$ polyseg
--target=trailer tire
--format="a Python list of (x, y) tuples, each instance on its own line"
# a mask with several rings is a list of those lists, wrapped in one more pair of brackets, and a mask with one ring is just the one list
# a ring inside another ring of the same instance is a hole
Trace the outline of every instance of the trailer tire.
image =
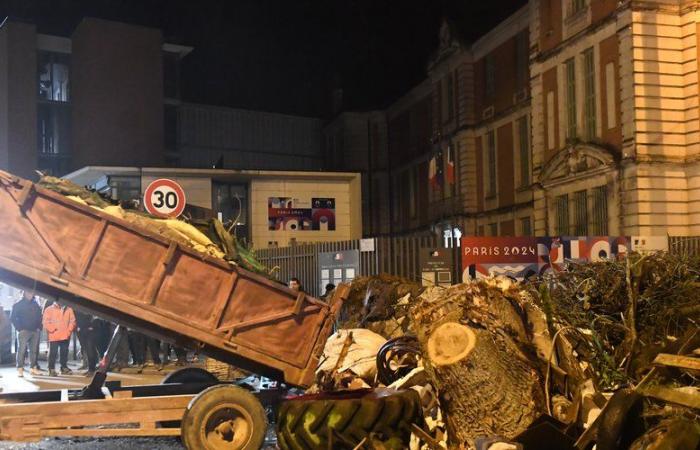
[(187, 368), (182, 368), (168, 374), (162, 379), (161, 384), (182, 383), (218, 383), (219, 379), (212, 373), (204, 369), (197, 367), (185, 367)]
[(185, 411), (182, 422), (181, 433), (182, 440), (187, 449), (194, 450), (217, 450), (221, 449), (242, 450), (258, 450), (263, 444), (268, 425), (264, 408), (255, 396), (250, 392), (238, 386), (226, 385), (218, 385), (208, 388), (192, 399)]
[(387, 449), (407, 448), (411, 432), (411, 423), (422, 423), (422, 413), (419, 397), (414, 390), (401, 391), (383, 390), (363, 390), (346, 393), (301, 396), (284, 402), (280, 408), (277, 421), (278, 446), (283, 450), (294, 450), (325, 449), (329, 448), (329, 436), (333, 434), (332, 448), (353, 448), (371, 434), (379, 438)]

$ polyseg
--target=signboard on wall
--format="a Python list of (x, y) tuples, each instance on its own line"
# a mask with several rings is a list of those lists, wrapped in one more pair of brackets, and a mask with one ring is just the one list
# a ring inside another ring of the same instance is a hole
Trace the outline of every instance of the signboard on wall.
[(287, 197), (268, 197), (268, 218), (270, 231), (332, 231), (336, 229), (335, 218), (335, 198), (310, 198), (309, 200)]
[(568, 236), (546, 237), (462, 237), (461, 243), (463, 275), (463, 280), (494, 275), (502, 275), (520, 279), (542, 274), (550, 270), (560, 271), (566, 261), (585, 262), (592, 262), (610, 258), (620, 257), (629, 251), (641, 251), (664, 250), (668, 248), (666, 237), (612, 236)]
[(452, 255), (452, 249), (448, 249), (442, 248), (438, 249), (430, 248), (421, 248), (419, 261), (421, 269), (421, 284), (424, 286), (450, 286), (452, 283), (453, 262)]
[(320, 292), (324, 293), (326, 284), (332, 283), (337, 287), (340, 283), (353, 280), (359, 272), (359, 250), (347, 250), (336, 252), (321, 252), (318, 257), (320, 274), (319, 278), (320, 282)]

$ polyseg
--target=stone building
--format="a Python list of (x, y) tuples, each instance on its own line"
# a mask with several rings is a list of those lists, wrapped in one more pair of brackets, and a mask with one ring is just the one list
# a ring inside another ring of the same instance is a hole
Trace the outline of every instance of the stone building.
[(610, 0), (532, 0), (474, 43), (462, 39), (459, 20), (447, 17), (440, 28), (440, 46), (428, 62), (425, 80), (386, 109), (387, 166), (390, 224), (376, 234), (452, 233), (455, 228), (468, 235), (692, 235), (700, 232), (700, 130), (698, 92), (698, 2), (675, 0), (624, 1)]

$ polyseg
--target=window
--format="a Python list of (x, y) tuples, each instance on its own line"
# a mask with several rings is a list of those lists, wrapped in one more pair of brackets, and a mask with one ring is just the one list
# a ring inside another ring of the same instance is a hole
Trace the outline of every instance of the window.
[(555, 147), (555, 139), (554, 100), (554, 92), (550, 90), (547, 92), (546, 99), (547, 130), (547, 149), (552, 151)]
[(601, 236), (606, 236), (608, 233), (608, 219), (607, 196), (607, 189), (605, 185), (592, 189), (591, 195), (592, 199), (591, 210), (591, 225), (590, 230), (592, 235)]
[(416, 217), (417, 204), (416, 183), (417, 173), (417, 169), (415, 166), (407, 171), (409, 184), (408, 194), (409, 196), (409, 215), (411, 219)]
[(443, 110), (445, 113), (444, 117), (444, 121), (449, 121), (453, 119), (455, 107), (454, 102), (454, 77), (451, 72), (447, 77), (444, 101), (445, 106)]
[(492, 54), (487, 54), (484, 60), (485, 76), (485, 95), (487, 102), (491, 102), (495, 95), (495, 67)]
[(496, 173), (496, 151), (495, 134), (493, 130), (487, 134), (487, 167), (488, 171), (487, 196), (492, 197), (496, 195), (496, 188), (497, 184)]
[(568, 194), (557, 196), (555, 200), (556, 210), (556, 227), (555, 232), (559, 235), (567, 235), (569, 232), (569, 215)]
[(574, 15), (580, 12), (584, 9), (586, 5), (585, 0), (572, 0), (571, 5), (571, 15)]
[(530, 185), (530, 155), (529, 136), (529, 132), (527, 120), (527, 116), (523, 116), (518, 120), (519, 142), (520, 172), (520, 182), (521, 188)]
[(125, 201), (140, 200), (141, 198), (141, 178), (137, 176), (109, 176), (108, 183), (111, 189), (111, 197), (115, 200)]
[(606, 64), (605, 73), (606, 104), (607, 114), (607, 128), (610, 129), (615, 128), (616, 124), (616, 116), (615, 75), (614, 63), (612, 62)]
[(528, 31), (526, 30), (516, 35), (516, 59), (515, 63), (516, 69), (516, 86), (518, 90), (524, 89), (528, 85), (529, 71), (529, 64)]
[(248, 212), (247, 185), (243, 184), (217, 183), (213, 183), (212, 189), (213, 193), (213, 205), (215, 214), (221, 213), (222, 220), (227, 228), (232, 227), (233, 232), (238, 239), (248, 239)]
[(596, 131), (596, 108), (595, 85), (595, 76), (594, 55), (593, 48), (589, 48), (584, 53), (584, 122), (586, 139), (591, 140), (595, 137)]
[(566, 98), (567, 102), (566, 106), (567, 120), (567, 138), (574, 139), (577, 135), (576, 106), (576, 91), (575, 68), (575, 59), (571, 58), (565, 62), (566, 72)]
[(69, 102), (69, 55), (60, 53), (39, 52), (38, 57), (38, 91), (39, 99), (44, 101)]
[(521, 231), (521, 235), (524, 236), (530, 236), (532, 235), (531, 222), (530, 217), (524, 217), (520, 219)]
[(489, 229), (489, 236), (498, 236), (498, 223), (491, 223), (488, 225)]
[(582, 191), (573, 192), (574, 225), (574, 230), (573, 234), (577, 236), (586, 236), (588, 232), (587, 196), (587, 192), (583, 189)]
[(69, 172), (70, 164), (71, 133), (70, 110), (68, 105), (44, 103), (40, 102), (37, 107), (37, 134), (38, 156), (38, 169), (51, 175), (62, 176)]

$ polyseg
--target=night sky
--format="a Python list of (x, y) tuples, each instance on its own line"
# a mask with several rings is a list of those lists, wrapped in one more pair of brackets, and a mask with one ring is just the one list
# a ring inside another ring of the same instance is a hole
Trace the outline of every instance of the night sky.
[(184, 0), (158, 1), (106, 0), (0, 0), (0, 18), (8, 15), (36, 23), (40, 32), (69, 36), (82, 17), (90, 16), (162, 28), (166, 40), (195, 47), (183, 62), (183, 96), (185, 101), (313, 116), (329, 117), (332, 88), (342, 87), (344, 94), (344, 110), (360, 110), (384, 107), (426, 77), (426, 61), (437, 46), (440, 18), (447, 15), (460, 25), (462, 35), (472, 42), (524, 4), (525, 0), (478, 1), (474, 0), (251, 0), (204, 1)]

